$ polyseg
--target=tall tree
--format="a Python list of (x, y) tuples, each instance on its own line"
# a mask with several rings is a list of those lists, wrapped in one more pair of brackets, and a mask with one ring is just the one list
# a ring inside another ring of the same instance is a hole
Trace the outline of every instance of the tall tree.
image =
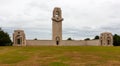
[(66, 40), (72, 40), (72, 38), (70, 37)]
[(113, 36), (113, 45), (116, 46), (120, 46), (120, 36), (116, 34)]
[(99, 36), (98, 35), (94, 37), (94, 40), (99, 39)]
[(12, 45), (12, 42), (9, 36), (9, 34), (0, 29), (0, 46), (8, 46)]

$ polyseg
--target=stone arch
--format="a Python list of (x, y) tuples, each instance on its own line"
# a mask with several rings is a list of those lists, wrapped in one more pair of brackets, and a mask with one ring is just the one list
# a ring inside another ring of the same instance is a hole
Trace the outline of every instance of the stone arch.
[(100, 41), (101, 46), (113, 46), (113, 38), (112, 33), (106, 32), (103, 33), (102, 32), (100, 38), (101, 36)]
[(110, 45), (110, 37), (107, 37), (107, 44)]
[(13, 45), (16, 46), (26, 46), (26, 42), (25, 35), (23, 30), (15, 30), (13, 34)]
[(20, 38), (16, 40), (17, 44), (21, 44), (21, 39)]
[(18, 35), (17, 34), (15, 41), (16, 39), (16, 44), (20, 44), (18, 45), (22, 44), (22, 36)]
[(60, 17), (62, 16), (61, 9), (59, 7), (55, 7), (53, 13), (53, 17), (56, 17), (56, 14), (59, 18)]

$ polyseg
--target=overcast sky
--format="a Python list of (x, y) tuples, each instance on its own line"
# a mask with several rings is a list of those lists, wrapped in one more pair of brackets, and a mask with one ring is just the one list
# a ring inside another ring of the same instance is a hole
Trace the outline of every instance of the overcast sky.
[(21, 29), (25, 31), (27, 39), (32, 39), (36, 38), (41, 39), (51, 39), (52, 37), (52, 22), (51, 20), (52, 16), (52, 12), (55, 6), (56, 7), (61, 7), (64, 20), (63, 23), (63, 39), (67, 39), (69, 37), (76, 39), (92, 38), (97, 35), (98, 35), (102, 32), (110, 32), (120, 34), (120, 0), (0, 0), (0, 27), (10, 34), (11, 38), (13, 33), (15, 29)]

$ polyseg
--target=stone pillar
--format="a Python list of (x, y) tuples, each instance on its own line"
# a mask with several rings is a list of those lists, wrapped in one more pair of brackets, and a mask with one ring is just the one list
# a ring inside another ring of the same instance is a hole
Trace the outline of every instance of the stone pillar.
[(62, 15), (61, 8), (57, 7), (55, 7), (53, 11), (52, 24), (52, 40), (56, 41), (56, 44), (60, 45), (59, 44), (62, 39), (62, 22), (63, 20)]
[(106, 32), (102, 33), (101, 32), (100, 39), (101, 46), (113, 46), (113, 37), (112, 33)]
[(25, 34), (23, 30), (14, 30), (13, 37), (13, 46), (26, 46), (26, 41)]

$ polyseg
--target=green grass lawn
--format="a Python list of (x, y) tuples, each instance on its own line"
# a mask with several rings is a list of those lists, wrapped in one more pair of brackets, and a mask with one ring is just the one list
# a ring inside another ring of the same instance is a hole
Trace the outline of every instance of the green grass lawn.
[(104, 47), (88, 46), (37, 46), (39, 47), (35, 46), (31, 46), (33, 47), (0, 47), (0, 66), (120, 66), (120, 47)]

